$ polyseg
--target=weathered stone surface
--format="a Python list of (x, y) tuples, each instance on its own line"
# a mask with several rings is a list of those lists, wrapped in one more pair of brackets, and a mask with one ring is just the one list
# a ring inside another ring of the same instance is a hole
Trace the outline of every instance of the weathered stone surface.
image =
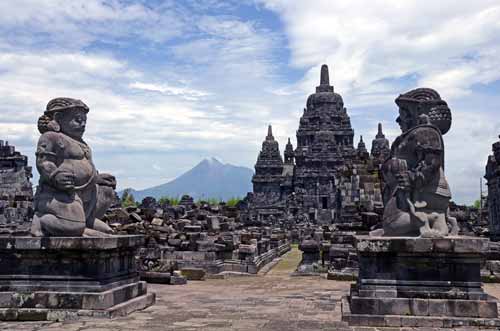
[(56, 98), (49, 102), (44, 113), (38, 121), (38, 128), (41, 134), (37, 147), (36, 156), (36, 162), (40, 177), (39, 183), (35, 197), (35, 213), (32, 224), (31, 233), (35, 236), (97, 236), (112, 233), (111, 228), (100, 219), (115, 200), (116, 179), (111, 175), (97, 172), (92, 159), (91, 149), (83, 139), (89, 108), (82, 101), (69, 98)]
[[(135, 257), (138, 249), (144, 242), (143, 236), (114, 236), (109, 238), (55, 237), (22, 237), (0, 238), (0, 259), (3, 265), (0, 269), (0, 318), (24, 320), (33, 318), (50, 319), (55, 316), (62, 318), (71, 317), (70, 310), (88, 311), (91, 316), (101, 315), (107, 317), (133, 310), (137, 307), (144, 307), (154, 302), (154, 295), (147, 293), (146, 283), (138, 281)], [(10, 316), (6, 311), (11, 311), (15, 316)]]
[(384, 237), (356, 236), (356, 248), (359, 253), (381, 253), (385, 252), (390, 253), (443, 253), (485, 254), (489, 246), (489, 240), (484, 238), (457, 236), (451, 236), (444, 238), (423, 238), (401, 237)]
[(360, 269), (356, 285), (352, 287), (350, 295), (343, 306), (343, 319), (353, 325), (382, 326), (421, 326), (442, 327), (453, 326), (453, 319), (458, 318), (468, 325), (484, 324), (487, 319), (493, 319), (499, 323), (497, 300), (489, 296), (483, 291), (480, 272), (481, 264), (488, 247), (487, 238), (461, 237), (427, 238), (377, 237), (357, 236), (356, 241)]
[(15, 147), (0, 139), (0, 235), (28, 235), (31, 224), (30, 222), (33, 215), (33, 190), (30, 180), (32, 176), (32, 169), (28, 165), (28, 158), (15, 150)]
[[(346, 322), (341, 322), (341, 297), (348, 294), (350, 283), (327, 280), (319, 277), (291, 277), (290, 273), (294, 270), (300, 259), (300, 253), (294, 248), (292, 252), (284, 256), (278, 265), (268, 272), (266, 276), (240, 277), (227, 277), (223, 279), (209, 279), (204, 282), (191, 282), (182, 286), (166, 286), (162, 284), (149, 284), (148, 289), (157, 293), (158, 300), (155, 305), (144, 310), (127, 316), (110, 320), (93, 318), (79, 321), (53, 322), (33, 322), (29, 323), (7, 322), (0, 323), (0, 331), (38, 331), (42, 330), (65, 331), (80, 331), (84, 330), (101, 331), (128, 331), (133, 330), (166, 331), (192, 329), (216, 331), (242, 330), (287, 331), (321, 330), (340, 331), (442, 331), (446, 329), (433, 327), (408, 327), (394, 326), (396, 321), (401, 324), (401, 318), (387, 316), (381, 318), (392, 327), (374, 327), (348, 326)], [(479, 331), (489, 325), (488, 330), (497, 330), (493, 319), (482, 319), (483, 326), (478, 326), (479, 319), (470, 319), (477, 324), (459, 327), (459, 321), (463, 324), (464, 319), (448, 319), (447, 330), (454, 331)], [(494, 295), (500, 294), (500, 285), (490, 284), (486, 286), (489, 294)], [(406, 321), (413, 317), (404, 317)]]
[[(382, 199), (381, 185), (377, 160), (387, 154), (388, 142), (381, 131), (377, 136), (374, 150), (375, 156), (370, 156), (362, 139), (356, 149), (354, 145), (354, 132), (341, 95), (334, 92), (334, 87), (330, 85), (328, 67), (324, 64), (321, 69), (320, 85), (316, 87), (316, 92), (309, 96), (297, 132), (297, 146), (295, 150), (289, 138), (284, 151), (284, 163), (280, 154), (278, 142), (274, 140), (270, 126), (255, 166), (256, 172), (253, 178), (254, 190), (246, 197), (247, 221), (253, 224), (281, 222), (287, 224), (309, 222), (323, 224), (342, 223), (348, 226), (357, 225), (362, 227), (362, 212), (381, 211)], [(378, 220), (378, 214), (374, 214)]]
[[(427, 88), (419, 88), (400, 95), (395, 101), (399, 108), (399, 115), (397, 121), (401, 128), (402, 133), (393, 143), (389, 157), (382, 165), (382, 173), (386, 187), (384, 191), (384, 203), (383, 228), (373, 232), (373, 236), (398, 236), (409, 237), (413, 236), (436, 237), (442, 237), (450, 234), (457, 235), (459, 230), (456, 219), (449, 215), (449, 202), (451, 198), (451, 193), (444, 172), (444, 148), (443, 135), (447, 133), (451, 125), (451, 111), (446, 103), (435, 90)], [(451, 230), (447, 227), (449, 222)]]
[(200, 268), (184, 268), (180, 270), (180, 271), (182, 275), (183, 276), (188, 280), (200, 281), (205, 280), (206, 276), (206, 271)]

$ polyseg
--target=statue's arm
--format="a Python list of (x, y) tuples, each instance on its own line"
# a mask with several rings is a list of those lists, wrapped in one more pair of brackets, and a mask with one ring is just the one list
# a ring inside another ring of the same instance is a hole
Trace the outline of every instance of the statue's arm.
[(440, 134), (436, 130), (427, 128), (416, 132), (415, 135), (417, 159), (418, 161), (417, 166), (413, 169), (409, 169), (409, 177), (410, 181), (415, 188), (420, 188), (425, 186), (432, 181), (440, 174), (440, 169), (443, 165), (442, 163), (444, 150)]
[(53, 187), (61, 190), (70, 191), (74, 189), (74, 174), (59, 168), (57, 164), (58, 154), (58, 138), (56, 133), (49, 132), (42, 135), (39, 140), (37, 147), (36, 158), (36, 165), (43, 182)]
[(54, 138), (52, 135), (47, 134), (43, 134), (40, 138), (38, 142), (36, 154), (36, 166), (40, 175), (41, 179), (45, 182), (50, 184), (52, 176), (58, 168), (56, 164), (57, 157), (55, 136)]

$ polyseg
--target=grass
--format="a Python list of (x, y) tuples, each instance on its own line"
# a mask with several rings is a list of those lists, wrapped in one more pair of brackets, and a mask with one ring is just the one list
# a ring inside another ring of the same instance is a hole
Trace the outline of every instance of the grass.
[(302, 252), (298, 248), (298, 244), (292, 244), (289, 252), (285, 254), (276, 266), (271, 270), (269, 274), (282, 273), (287, 273), (289, 274), (295, 271), (300, 262), (302, 258)]

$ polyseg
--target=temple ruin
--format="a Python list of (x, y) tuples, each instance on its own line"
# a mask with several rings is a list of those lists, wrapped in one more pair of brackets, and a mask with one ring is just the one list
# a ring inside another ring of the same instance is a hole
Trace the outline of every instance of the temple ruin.
[(7, 142), (0, 140), (0, 234), (25, 234), (29, 233), (30, 222), (33, 215), (33, 191), (30, 179), (32, 178), (32, 168), (28, 166), (28, 160), (27, 156), (23, 155)]
[(327, 65), (323, 65), (321, 69), (320, 85), (316, 87), (316, 92), (309, 96), (296, 134), (297, 144), (295, 150), (289, 138), (284, 151), (284, 162), (280, 152), (278, 143), (275, 139), (270, 125), (255, 165), (255, 174), (252, 181), (254, 189), (247, 197), (248, 209), (247, 217), (255, 222), (264, 222), (275, 219), (296, 218), (319, 224), (328, 225), (334, 223), (355, 225), (362, 221), (363, 213), (371, 213), (382, 208), (382, 196), (379, 166), (390, 151), (389, 142), (385, 137), (379, 123), (378, 132), (373, 142), (371, 154), (367, 150), (361, 136), (358, 146), (354, 148), (354, 131), (341, 95), (335, 92), (329, 80), (329, 73)]

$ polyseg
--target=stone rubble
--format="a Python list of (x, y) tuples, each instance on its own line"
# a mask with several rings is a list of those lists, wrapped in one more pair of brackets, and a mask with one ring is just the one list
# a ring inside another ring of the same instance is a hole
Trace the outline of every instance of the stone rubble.
[[(179, 205), (173, 206), (168, 203), (161, 205), (152, 197), (146, 197), (138, 207), (118, 208), (109, 209), (103, 220), (111, 226), (117, 234), (143, 234), (146, 239), (145, 246), (139, 251), (139, 264), (144, 279), (153, 278), (158, 279), (158, 273), (166, 274), (167, 278), (172, 276), (175, 270), (180, 270), (182, 276), (193, 274), (192, 270), (201, 270), (208, 275), (214, 275), (226, 271), (241, 272), (255, 274), (266, 264), (288, 251), (290, 247), (285, 230), (275, 226), (251, 226), (239, 222), (239, 208), (221, 203), (213, 205), (206, 202), (194, 203), (191, 197), (183, 196)], [(194, 277), (201, 279), (205, 277)]]

